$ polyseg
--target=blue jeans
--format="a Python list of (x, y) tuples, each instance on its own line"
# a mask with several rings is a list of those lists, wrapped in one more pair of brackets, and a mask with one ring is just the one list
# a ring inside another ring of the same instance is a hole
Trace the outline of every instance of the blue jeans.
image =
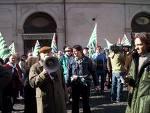
[(111, 100), (114, 101), (121, 101), (122, 96), (123, 88), (122, 78), (124, 74), (123, 72), (113, 72), (112, 75), (112, 83), (111, 96)]

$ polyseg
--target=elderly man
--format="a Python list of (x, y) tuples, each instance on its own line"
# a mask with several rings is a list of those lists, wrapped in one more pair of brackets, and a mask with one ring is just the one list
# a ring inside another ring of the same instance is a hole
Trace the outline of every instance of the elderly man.
[[(36, 95), (37, 109), (37, 113), (66, 113), (65, 100), (65, 88), (64, 90), (65, 85), (63, 76), (61, 70), (60, 65), (58, 65), (58, 69), (54, 72), (49, 72), (53, 69), (49, 69), (47, 70), (44, 64), (45, 63), (45, 59), (47, 59), (47, 57), (51, 57), (52, 58), (51, 48), (46, 46), (45, 46), (41, 48), (39, 52), (40, 54), (40, 59), (38, 63), (36, 63), (31, 67), (29, 75), (29, 79), (30, 83), (33, 88), (36, 88)], [(57, 58), (54, 59), (57, 60)], [(53, 62), (52, 60), (51, 64)]]
[[(5, 89), (4, 94), (5, 95), (7, 95), (7, 97), (6, 97), (8, 101), (5, 103), (5, 107), (8, 107), (4, 109), (7, 110), (9, 109), (11, 111), (13, 106), (16, 102), (19, 91), (22, 87), (23, 86), (22, 79), (22, 72), (18, 64), (17, 63), (17, 58), (16, 54), (12, 54), (9, 58), (9, 61), (7, 62), (8, 63), (3, 66), (9, 71), (10, 75), (12, 78), (10, 82)], [(11, 101), (12, 100), (14, 101)]]

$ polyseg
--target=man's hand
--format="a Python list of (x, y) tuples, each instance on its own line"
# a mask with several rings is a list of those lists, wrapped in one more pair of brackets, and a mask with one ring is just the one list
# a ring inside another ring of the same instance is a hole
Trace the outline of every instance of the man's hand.
[(71, 77), (71, 81), (76, 81), (78, 77), (78, 75), (74, 75)]
[(72, 88), (71, 87), (67, 87), (67, 92), (70, 93), (72, 92)]
[(46, 69), (44, 68), (43, 67), (43, 72), (44, 74), (47, 73)]
[(50, 74), (47, 73), (49, 72), (45, 71), (47, 70), (43, 68), (43, 69), (42, 73), (46, 76), (49, 77)]
[(100, 91), (100, 86), (95, 86), (95, 90), (98, 91)]

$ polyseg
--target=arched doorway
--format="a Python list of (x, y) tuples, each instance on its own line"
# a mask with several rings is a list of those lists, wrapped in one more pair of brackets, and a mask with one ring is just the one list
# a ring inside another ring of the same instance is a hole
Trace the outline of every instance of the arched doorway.
[(32, 51), (32, 49), (33, 49), (36, 42), (36, 40), (38, 40), (40, 44), (40, 46), (50, 46), (53, 34), (54, 33), (56, 33), (57, 26), (55, 21), (51, 16), (46, 13), (40, 12), (36, 12), (38, 13), (35, 13), (29, 16), (25, 21), (23, 26), (24, 32), (23, 38), (24, 42), (24, 51), (25, 55), (28, 51)]

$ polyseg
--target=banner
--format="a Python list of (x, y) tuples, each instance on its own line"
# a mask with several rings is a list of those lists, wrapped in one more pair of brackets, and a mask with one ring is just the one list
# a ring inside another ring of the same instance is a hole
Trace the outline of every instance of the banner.
[(97, 23), (95, 23), (95, 26), (91, 35), (87, 46), (89, 48), (89, 52), (90, 58), (93, 54), (94, 52), (95, 54), (95, 50), (97, 45)]

